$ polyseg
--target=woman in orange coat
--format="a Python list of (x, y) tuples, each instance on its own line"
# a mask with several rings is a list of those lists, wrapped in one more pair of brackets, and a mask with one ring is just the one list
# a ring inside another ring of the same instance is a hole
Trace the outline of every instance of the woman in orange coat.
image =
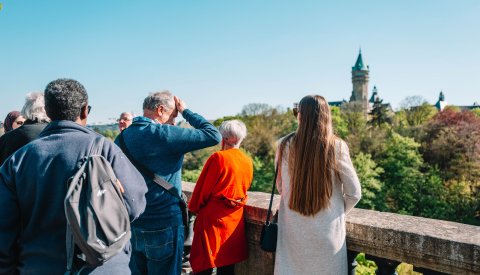
[(197, 214), (194, 227), (194, 235), (191, 248), (190, 257), (191, 266), (195, 274), (212, 274), (213, 268), (217, 267), (217, 274), (234, 274), (234, 264), (245, 260), (248, 256), (248, 252), (245, 231), (243, 207), (247, 200), (247, 192), (253, 178), (253, 164), (251, 158), (239, 150), (240, 144), (246, 135), (246, 127), (240, 120), (224, 121), (219, 128), (222, 138), (222, 150), (215, 153), (208, 159), (197, 182), (189, 204), (190, 211)]

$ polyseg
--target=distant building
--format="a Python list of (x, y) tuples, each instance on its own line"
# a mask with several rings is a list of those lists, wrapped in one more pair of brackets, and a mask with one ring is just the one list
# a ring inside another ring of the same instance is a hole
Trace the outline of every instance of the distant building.
[(361, 51), (360, 49), (355, 65), (352, 68), (352, 87), (353, 89), (350, 98), (348, 102), (345, 99), (340, 101), (333, 101), (329, 102), (329, 106), (340, 106), (346, 103), (356, 103), (361, 106), (365, 114), (369, 113), (374, 105), (380, 103), (384, 106), (391, 110), (392, 110), (390, 103), (381, 103), (382, 101), (378, 94), (377, 88), (375, 85), (372, 91), (372, 95), (369, 99), (368, 93), (369, 75), (369, 66), (364, 63)]
[(437, 110), (442, 111), (448, 104), (445, 99), (445, 97), (443, 91), (440, 91), (439, 98), (435, 105), (434, 106)]
[(439, 98), (435, 105), (433, 105), (437, 110), (442, 111), (443, 111), (446, 106), (452, 106), (460, 108), (460, 110), (474, 110), (472, 109), (480, 108), (480, 106), (478, 102), (474, 102), (473, 105), (458, 106), (456, 105), (449, 105), (445, 99), (445, 95), (444, 95), (443, 91), (440, 91)]
[[(386, 107), (389, 111), (394, 111), (389, 103), (383, 103), (383, 100), (379, 96), (378, 90), (376, 86), (373, 87), (371, 98), (368, 97), (369, 73), (369, 66), (364, 63), (361, 51), (360, 49), (355, 65), (352, 68), (351, 75), (352, 73), (352, 92), (349, 101), (344, 100), (338, 101), (333, 101), (329, 102), (329, 106), (335, 106), (339, 107), (347, 103), (355, 103), (361, 106), (365, 114), (369, 114), (374, 106), (379, 106)], [(440, 91), (439, 98), (437, 102), (433, 105), (437, 110), (442, 111), (447, 106), (454, 106), (459, 108), (462, 110), (472, 110), (480, 107), (480, 103), (476, 102), (471, 105), (459, 106), (453, 105), (449, 105), (445, 99), (444, 91)]]
[(353, 90), (350, 98), (350, 102), (355, 102), (360, 103), (364, 110), (368, 111), (369, 107), (368, 100), (368, 95), (369, 73), (369, 67), (364, 64), (361, 52), (361, 49), (360, 51), (355, 64), (352, 68), (352, 82)]

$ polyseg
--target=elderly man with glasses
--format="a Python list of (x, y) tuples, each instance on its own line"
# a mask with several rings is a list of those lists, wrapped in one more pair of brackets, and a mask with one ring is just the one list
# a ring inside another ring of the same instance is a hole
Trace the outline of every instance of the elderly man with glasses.
[(125, 112), (121, 113), (119, 118), (117, 121), (120, 132), (124, 130), (130, 126), (134, 117), (133, 113), (129, 112)]
[[(184, 227), (182, 221), (182, 214), (178, 199), (153, 181), (147, 173), (155, 173), (175, 187), (179, 194), (182, 189), (181, 174), (183, 159), (185, 153), (215, 145), (221, 141), (221, 136), (218, 130), (203, 117), (186, 108), (184, 101), (166, 91), (149, 94), (145, 99), (143, 105), (143, 116), (135, 117), (131, 126), (123, 130), (114, 143), (121, 146), (125, 153), (142, 173), (146, 180), (148, 188), (146, 210), (137, 221), (132, 223), (132, 254), (130, 264), (132, 274), (180, 274), (184, 240)], [(175, 120), (179, 112), (193, 128), (184, 128), (175, 125)]]

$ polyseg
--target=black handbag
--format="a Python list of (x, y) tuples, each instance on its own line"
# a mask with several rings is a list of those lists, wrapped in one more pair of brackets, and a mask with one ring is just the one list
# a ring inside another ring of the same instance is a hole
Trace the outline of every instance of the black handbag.
[(274, 221), (270, 221), (271, 211), (273, 201), (276, 182), (278, 171), (278, 162), (275, 169), (275, 177), (274, 175), (272, 190), (271, 195), (268, 212), (267, 213), (267, 217), (265, 223), (263, 224), (260, 239), (260, 243), (261, 249), (267, 252), (275, 252), (276, 250), (278, 230), (278, 224)]
[(124, 132), (121, 132), (118, 138), (119, 138), (120, 147), (127, 157), (138, 170), (143, 174), (150, 178), (169, 193), (178, 199), (182, 215), (182, 220), (184, 227), (184, 239), (188, 238), (190, 232), (189, 228), (190, 224), (190, 218), (187, 203), (188, 199), (184, 192), (182, 192), (180, 197), (178, 189), (158, 175), (153, 172), (144, 165), (137, 161), (130, 153), (126, 145), (122, 133)]

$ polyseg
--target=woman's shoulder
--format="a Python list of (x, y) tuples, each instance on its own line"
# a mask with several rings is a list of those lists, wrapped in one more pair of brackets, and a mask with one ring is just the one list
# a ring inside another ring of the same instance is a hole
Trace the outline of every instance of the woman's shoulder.
[(224, 158), (224, 153), (223, 155), (222, 151), (219, 151), (215, 152), (211, 155), (210, 156), (208, 160), (211, 161), (217, 161), (222, 158)]
[(340, 138), (337, 137), (336, 136), (334, 141), (335, 143), (335, 149), (336, 153), (340, 155), (342, 154), (349, 153), (349, 148), (346, 142)]
[(277, 146), (279, 146), (283, 143), (287, 143), (286, 144), (290, 142), (291, 140), (291, 139), (295, 133), (296, 132), (292, 132), (278, 139), (276, 143), (277, 143)]
[(226, 150), (223, 150), (215, 152), (212, 156), (216, 155), (217, 158), (222, 159), (242, 158), (249, 158), (249, 156), (245, 153), (241, 151), (243, 150), (237, 149), (230, 149)]

